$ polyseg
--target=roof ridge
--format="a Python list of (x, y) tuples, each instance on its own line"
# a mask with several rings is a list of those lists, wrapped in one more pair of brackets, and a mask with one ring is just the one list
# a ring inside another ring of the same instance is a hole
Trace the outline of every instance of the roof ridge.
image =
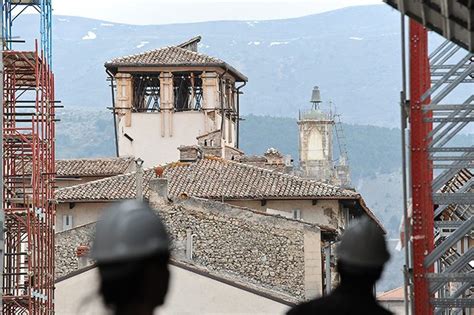
[(161, 50), (171, 48), (175, 46), (163, 46), (165, 47), (156, 48), (140, 52), (133, 54), (122, 56), (114, 58), (109, 61), (108, 61), (104, 64), (110, 64), (126, 58), (135, 57), (142, 55), (147, 54)]
[(172, 46), (172, 48), (176, 48), (185, 51), (187, 53), (195, 54), (195, 55), (203, 57), (206, 57), (218, 60), (220, 62), (225, 63), (224, 61), (217, 57), (215, 57), (198, 52), (197, 52), (180, 47), (176, 46)]
[(329, 188), (339, 189), (343, 191), (351, 192), (352, 194), (357, 195), (354, 191), (346, 189), (342, 187), (335, 185), (324, 183), (313, 179), (307, 178), (302, 177), (297, 175), (284, 173), (276, 170), (272, 170), (258, 166), (239, 162), (230, 160), (226, 160), (222, 158), (218, 158), (220, 159), (227, 162), (233, 163), (237, 165), (243, 165), (244, 167), (257, 169), (260, 170), (270, 173), (281, 175), (284, 177), (288, 178), (301, 180), (306, 182), (313, 183), (325, 186)]
[(212, 56), (197, 52), (184, 48), (180, 47), (176, 45), (170, 45), (159, 48), (157, 48), (148, 50), (134, 54), (122, 56), (120, 57), (114, 58), (104, 64), (112, 64), (121, 60), (129, 58), (141, 56), (167, 49), (177, 49), (182, 51), (186, 53), (189, 53), (194, 54), (201, 57), (214, 59), (219, 63), (225, 63), (223, 60), (217, 57)]
[(133, 160), (133, 157), (99, 157), (95, 158), (82, 158), (56, 159), (56, 161), (98, 161), (102, 160), (104, 161), (123, 160)]
[(132, 172), (128, 172), (130, 173), (120, 174), (116, 175), (100, 179), (83, 183), (67, 187), (60, 188), (56, 190), (55, 189), (55, 193), (60, 192), (67, 191), (80, 188), (89, 185), (91, 185), (109, 180), (111, 180), (114, 178), (118, 178), (128, 176), (132, 174)]
[[(119, 174), (112, 176), (83, 183), (67, 187), (64, 187), (56, 190), (56, 192), (60, 192), (79, 188), (83, 187), (87, 185), (90, 185), (109, 180), (113, 180), (113, 179), (135, 175), (137, 171), (135, 170), (127, 173), (121, 174)], [(168, 166), (173, 164), (173, 162), (169, 163), (168, 163), (152, 167), (144, 168), (143, 170), (144, 174), (145, 172), (154, 171), (155, 169), (156, 168), (161, 166), (161, 167), (165, 168)]]

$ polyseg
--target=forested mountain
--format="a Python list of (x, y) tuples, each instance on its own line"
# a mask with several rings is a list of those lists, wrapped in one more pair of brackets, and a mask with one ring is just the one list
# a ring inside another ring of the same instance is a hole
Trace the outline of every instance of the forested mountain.
[[(203, 36), (199, 51), (223, 59), (249, 77), (241, 102), (244, 119), (241, 125), (241, 148), (248, 154), (262, 154), (270, 146), (292, 156), (297, 164), (298, 134), (296, 119), (299, 110), (307, 108), (313, 85), (320, 86), (323, 100), (332, 102), (342, 116), (354, 185), (387, 228), (389, 238), (396, 239), (402, 210), (400, 175), (401, 157), (399, 121), (400, 59), (400, 47), (399, 14), (385, 5), (354, 7), (295, 19), (264, 21), (235, 21), (164, 25), (136, 26), (76, 17), (54, 16), (54, 54), (53, 67), (56, 77), (56, 96), (66, 106), (57, 114), (61, 120), (57, 125), (57, 154), (59, 158), (113, 156), (115, 152), (112, 116), (105, 108), (111, 105), (110, 90), (106, 81), (104, 63), (114, 57), (133, 54), (182, 42), (197, 35)], [(36, 16), (22, 15), (23, 22), (17, 24), (14, 35), (26, 39), (26, 44), (19, 44), (14, 48), (23, 50), (31, 48), (37, 32)], [(386, 290), (402, 284), (402, 255), (394, 251), (392, 260), (378, 289)], [(455, 140), (464, 143), (474, 143), (474, 135), (464, 135)], [(438, 42), (439, 38), (432, 36), (431, 41)]]
[[(110, 105), (110, 91), (107, 85), (104, 63), (114, 57), (133, 54), (169, 45), (177, 44), (199, 34), (203, 37), (199, 50), (204, 53), (221, 58), (248, 76), (250, 83), (243, 89), (242, 112), (248, 114), (296, 117), (299, 109), (306, 106), (313, 86), (320, 85), (323, 100), (332, 100), (347, 122), (353, 123), (395, 127), (397, 123), (400, 82), (400, 55), (399, 14), (386, 5), (354, 7), (293, 19), (265, 21), (227, 21), (184, 24), (139, 26), (113, 23), (77, 17), (55, 16), (53, 21), (54, 49), (53, 65), (56, 76), (57, 98), (70, 107), (104, 108)], [(27, 40), (27, 44), (18, 44), (18, 50), (32, 44), (37, 32), (36, 16), (24, 15), (20, 19), (28, 19), (16, 25), (16, 35)]]

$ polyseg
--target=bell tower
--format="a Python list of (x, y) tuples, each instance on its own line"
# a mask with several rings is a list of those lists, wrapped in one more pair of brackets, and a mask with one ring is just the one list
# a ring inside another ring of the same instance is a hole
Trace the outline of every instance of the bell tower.
[(333, 152), (333, 132), (334, 120), (331, 114), (321, 110), (321, 98), (319, 89), (317, 86), (313, 89), (311, 101), (312, 105), (310, 110), (300, 111), (298, 123), (299, 129), (299, 150), (300, 168), (303, 176), (327, 183), (332, 183), (334, 179)]
[(238, 149), (239, 112), (241, 88), (245, 85), (247, 78), (237, 70), (222, 60), (198, 52), (200, 36), (181, 44), (157, 49), (134, 55), (115, 58), (104, 65), (112, 83), (114, 120), (116, 136), (117, 156), (132, 156), (143, 159), (145, 168), (180, 160), (179, 146), (195, 146), (200, 138), (211, 133), (224, 150), (230, 151)]

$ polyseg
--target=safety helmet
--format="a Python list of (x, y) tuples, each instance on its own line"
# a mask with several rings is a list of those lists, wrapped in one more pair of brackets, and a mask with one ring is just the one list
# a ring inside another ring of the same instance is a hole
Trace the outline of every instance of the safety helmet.
[(165, 227), (157, 213), (150, 208), (146, 203), (134, 200), (131, 200), (119, 203), (107, 209), (99, 221), (96, 226), (95, 238), (91, 250), (91, 258), (97, 261), (97, 263), (112, 263), (139, 259), (160, 253), (169, 254), (169, 239)]
[(337, 258), (344, 263), (355, 267), (370, 268), (378, 268), (383, 267), (386, 262), (390, 259), (390, 254), (388, 251), (384, 235), (381, 229), (367, 217), (357, 220), (347, 228), (342, 237), (339, 245), (336, 250)]

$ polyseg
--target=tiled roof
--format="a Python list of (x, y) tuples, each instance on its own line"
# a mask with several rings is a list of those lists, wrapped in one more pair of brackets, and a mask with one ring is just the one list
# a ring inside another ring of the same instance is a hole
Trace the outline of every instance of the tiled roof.
[[(381, 223), (366, 205), (363, 199), (358, 193), (335, 186), (254, 166), (213, 157), (207, 157), (195, 163), (184, 163), (178, 162), (165, 165), (163, 174), (168, 180), (169, 196), (176, 197), (185, 194), (189, 196), (211, 199), (225, 200), (254, 199), (346, 199), (357, 200), (367, 215), (377, 222), (382, 229), (384, 229)], [(136, 172), (133, 172), (56, 190), (56, 200), (60, 202), (85, 201), (114, 201), (136, 198)], [(149, 197), (149, 181), (156, 177), (154, 169), (145, 169), (143, 176), (143, 192), (145, 196)]]
[(162, 65), (195, 65), (218, 64), (224, 64), (224, 61), (217, 58), (208, 56), (200, 53), (175, 46), (170, 46), (163, 48), (152, 50), (137, 54), (116, 58), (106, 63), (106, 66), (136, 65), (139, 66)]
[[(171, 196), (178, 196), (184, 194), (191, 196), (212, 199), (259, 199), (282, 198), (290, 199), (303, 198), (327, 198), (331, 199), (346, 198), (352, 199), (359, 196), (357, 193), (334, 186), (253, 166), (225, 160), (218, 158), (205, 158), (195, 163), (175, 163), (164, 166), (164, 175), (169, 181), (169, 192)], [(56, 195), (57, 201), (104, 200), (117, 200), (135, 198), (135, 173), (129, 173), (58, 190)], [(144, 170), (144, 193), (148, 193), (148, 184), (150, 179), (155, 177), (153, 169)]]
[(108, 158), (84, 159), (56, 160), (56, 166), (57, 176), (60, 177), (89, 176), (93, 177), (96, 176), (113, 176), (125, 173), (129, 171), (131, 166), (134, 161), (132, 157), (125, 157), (121, 158)]
[[(56, 160), (56, 173), (58, 178), (71, 177), (90, 177), (113, 176), (126, 173), (131, 171), (134, 160), (132, 157), (118, 157), (114, 158), (102, 158), (80, 159), (66, 159)], [(24, 170), (26, 174), (31, 174), (32, 168), (31, 162), (26, 164)]]
[(169, 66), (173, 67), (180, 66), (214, 66), (223, 68), (228, 70), (242, 81), (247, 81), (247, 77), (231, 66), (219, 58), (209, 56), (186, 48), (186, 43), (176, 46), (172, 46), (151, 50), (136, 54), (115, 58), (105, 63), (105, 67), (111, 69), (119, 67), (128, 67), (165, 66)]
[(239, 163), (215, 158), (207, 158), (198, 162), (184, 166), (166, 167), (165, 176), (169, 178), (170, 190), (173, 196), (182, 193), (198, 197), (217, 199), (223, 197), (230, 199), (280, 198), (325, 197), (352, 197), (358, 194), (352, 191), (306, 179)]

